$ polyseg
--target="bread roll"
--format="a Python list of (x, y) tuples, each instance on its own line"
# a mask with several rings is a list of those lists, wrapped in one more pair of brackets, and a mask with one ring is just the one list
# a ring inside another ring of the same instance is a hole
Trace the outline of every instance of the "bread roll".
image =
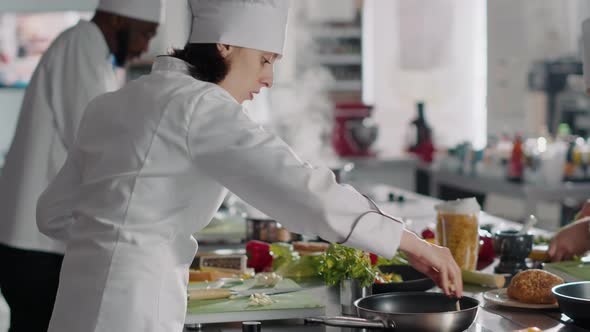
[(189, 269), (189, 282), (195, 282), (212, 281), (212, 277), (211, 272), (206, 272)]
[(552, 294), (551, 289), (555, 286), (564, 283), (563, 279), (553, 274), (543, 270), (535, 269), (518, 272), (512, 279), (507, 290), (507, 295), (511, 298), (521, 302), (535, 304), (553, 304), (557, 303), (557, 299)]

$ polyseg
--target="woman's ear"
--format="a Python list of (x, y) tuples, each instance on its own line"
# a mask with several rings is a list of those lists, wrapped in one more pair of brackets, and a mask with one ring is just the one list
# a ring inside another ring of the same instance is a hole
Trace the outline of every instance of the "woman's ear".
[(218, 43), (217, 46), (218, 51), (219, 51), (221, 56), (225, 59), (226, 59), (234, 52), (236, 48), (233, 46), (225, 44), (222, 44)]

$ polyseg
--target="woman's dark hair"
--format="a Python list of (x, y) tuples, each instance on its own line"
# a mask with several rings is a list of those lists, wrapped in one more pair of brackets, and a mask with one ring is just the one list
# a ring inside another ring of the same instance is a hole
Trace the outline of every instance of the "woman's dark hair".
[(214, 83), (218, 83), (222, 81), (228, 73), (229, 65), (221, 55), (217, 47), (217, 44), (211, 43), (203, 44), (189, 43), (182, 49), (173, 49), (170, 56), (183, 60), (189, 64), (189, 71), (190, 75), (199, 80)]

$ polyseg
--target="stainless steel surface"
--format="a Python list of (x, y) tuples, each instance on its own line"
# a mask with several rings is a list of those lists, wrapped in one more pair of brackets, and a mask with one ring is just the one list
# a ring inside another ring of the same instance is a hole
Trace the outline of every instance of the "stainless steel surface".
[(358, 299), (368, 296), (372, 294), (372, 287), (361, 287), (358, 280), (351, 279), (341, 281), (340, 286), (340, 302), (343, 315), (357, 315), (357, 310), (354, 304)]

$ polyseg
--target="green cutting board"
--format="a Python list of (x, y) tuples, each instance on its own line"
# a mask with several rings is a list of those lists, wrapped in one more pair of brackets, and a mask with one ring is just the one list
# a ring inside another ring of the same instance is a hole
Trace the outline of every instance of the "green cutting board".
[(579, 281), (590, 281), (590, 264), (583, 264), (578, 261), (563, 261), (565, 262), (553, 263), (546, 263), (543, 268), (548, 271), (556, 274), (562, 277), (566, 282)]
[[(278, 310), (303, 309), (324, 308), (323, 302), (319, 299), (313, 296), (310, 292), (302, 291), (283, 294), (270, 295), (274, 302), (273, 304), (261, 306), (257, 306), (249, 305), (249, 297), (241, 297), (233, 299), (205, 300), (192, 300), (188, 302), (187, 313), (195, 315), (225, 313), (251, 311), (253, 312)], [(276, 285), (276, 288), (295, 288), (300, 286), (297, 283), (290, 279), (284, 279)], [(191, 284), (189, 288), (204, 288), (208, 285), (205, 282), (198, 284)], [(239, 287), (234, 287), (231, 289), (240, 290), (249, 288), (252, 285), (247, 283)]]

